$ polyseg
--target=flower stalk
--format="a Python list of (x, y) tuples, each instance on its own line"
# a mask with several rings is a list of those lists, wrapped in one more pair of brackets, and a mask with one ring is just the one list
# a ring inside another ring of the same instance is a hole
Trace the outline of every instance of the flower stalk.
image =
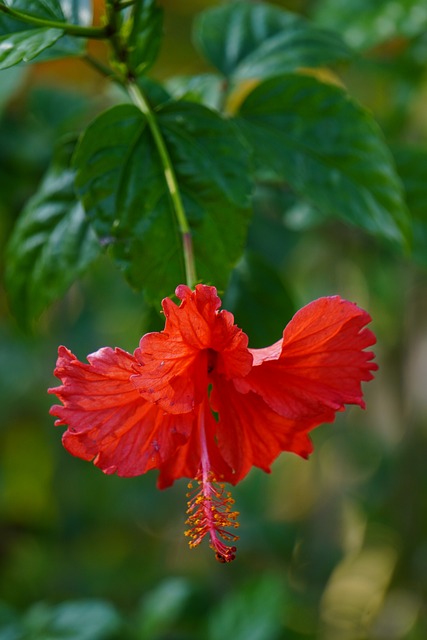
[(161, 161), (168, 190), (178, 225), (179, 230), (181, 235), (185, 267), (186, 278), (186, 282), (189, 287), (193, 287), (197, 280), (195, 265), (191, 231), (182, 201), (176, 176), (168, 150), (154, 114), (140, 87), (132, 80), (128, 80), (126, 87), (129, 94), (134, 104), (139, 108), (146, 118), (149, 127)]

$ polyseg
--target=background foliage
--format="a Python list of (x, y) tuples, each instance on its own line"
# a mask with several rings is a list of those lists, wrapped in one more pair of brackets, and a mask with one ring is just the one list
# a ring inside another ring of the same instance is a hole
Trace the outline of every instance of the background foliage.
[[(189, 550), (183, 534), (185, 482), (159, 494), (154, 475), (126, 480), (108, 476), (65, 453), (47, 411), (57, 344), (65, 344), (81, 358), (104, 344), (133, 350), (143, 332), (162, 326), (158, 303), (184, 276), (181, 248), (169, 202), (164, 196), (159, 158), (147, 135), (147, 122), (123, 92), (82, 60), (85, 41), (64, 34), (60, 23), (91, 25), (90, 1), (15, 2), (2, 3), (57, 22), (55, 29), (29, 26), (0, 13), (0, 43), (13, 41), (14, 48), (0, 47), (0, 235), (2, 262), (0, 338), (0, 640), (41, 639), (221, 639), (424, 640), (427, 634), (426, 427), (427, 120), (425, 115), (427, 10), (420, 0), (351, 3), (329, 0), (266, 3), (163, 2), (165, 38), (160, 14), (152, 2), (140, 2), (140, 19), (127, 24), (128, 64), (153, 106), (171, 153), (194, 237), (199, 276), (221, 288), (224, 302), (256, 347), (274, 342), (297, 307), (318, 296), (339, 293), (368, 309), (374, 319), (380, 372), (366, 389), (368, 411), (350, 410), (314, 433), (315, 451), (309, 462), (284, 454), (275, 463), (270, 477), (255, 469), (234, 492), (242, 525), (238, 559), (229, 567), (215, 564), (208, 549)], [(108, 66), (109, 56), (103, 42), (90, 41), (89, 52)], [(104, 2), (94, 5), (96, 25), (104, 11)], [(9, 65), (36, 57), (34, 64)], [(123, 168), (123, 153), (133, 145)]]

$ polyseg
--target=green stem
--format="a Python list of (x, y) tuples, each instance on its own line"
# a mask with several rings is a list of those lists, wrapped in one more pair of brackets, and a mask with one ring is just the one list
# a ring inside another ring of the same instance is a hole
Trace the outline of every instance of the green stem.
[(106, 78), (110, 79), (124, 87), (126, 82), (119, 76), (115, 72), (115, 71), (90, 54), (86, 52), (82, 57), (83, 60), (92, 67), (99, 73)]
[(97, 39), (107, 39), (109, 36), (109, 29), (106, 27), (84, 27), (77, 25), (70, 24), (66, 22), (54, 21), (36, 17), (16, 10), (0, 3), (0, 12), (6, 14), (15, 19), (37, 27), (52, 28), (60, 29), (69, 35), (86, 38)]
[(152, 135), (163, 166), (164, 175), (177, 220), (182, 239), (187, 284), (191, 289), (197, 281), (194, 258), (191, 231), (184, 209), (180, 193), (176, 176), (170, 156), (155, 116), (144, 95), (136, 83), (129, 81), (127, 85), (128, 92), (134, 103), (141, 111), (145, 116)]

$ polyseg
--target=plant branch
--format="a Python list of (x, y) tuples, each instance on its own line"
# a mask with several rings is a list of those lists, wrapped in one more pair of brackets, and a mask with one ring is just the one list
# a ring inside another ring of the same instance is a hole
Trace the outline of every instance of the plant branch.
[(163, 166), (164, 175), (178, 224), (182, 239), (187, 284), (191, 289), (197, 281), (195, 266), (191, 232), (182, 201), (176, 176), (170, 156), (161, 132), (158, 126), (156, 118), (150, 106), (138, 85), (133, 81), (129, 80), (127, 86), (128, 91), (132, 100), (145, 116), (152, 135)]
[(84, 27), (65, 22), (48, 20), (43, 18), (39, 18), (13, 9), (3, 4), (0, 4), (0, 13), (3, 13), (15, 19), (36, 27), (54, 28), (63, 30), (66, 34), (79, 37), (94, 39), (107, 39), (109, 36), (109, 27)]

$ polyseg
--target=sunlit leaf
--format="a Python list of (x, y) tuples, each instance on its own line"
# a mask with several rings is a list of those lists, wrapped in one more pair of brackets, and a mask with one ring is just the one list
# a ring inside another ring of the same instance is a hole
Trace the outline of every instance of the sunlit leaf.
[(209, 9), (198, 16), (196, 20), (194, 36), (196, 44), (206, 58), (227, 77), (235, 79), (262, 78), (270, 77), (302, 67), (317, 67), (327, 64), (351, 59), (352, 53), (337, 34), (315, 27), (303, 18), (266, 3), (248, 2), (238, 1)]
[(6, 274), (6, 282), (12, 308), (19, 322), (24, 325), (37, 316), (54, 300), (61, 296), (75, 279), (81, 274), (100, 252), (100, 245), (74, 192), (74, 172), (68, 167), (70, 148), (68, 144), (65, 148), (60, 148), (38, 191), (27, 204), (11, 237), (8, 248), (8, 266)]
[(238, 120), (239, 126), (252, 147), (259, 177), (267, 181), (287, 183), (304, 200), (324, 215), (340, 218), (364, 229), (368, 232), (401, 244), (407, 242), (410, 237), (410, 221), (403, 199), (401, 183), (396, 173), (392, 157), (379, 128), (371, 115), (351, 100), (343, 90), (308, 76), (289, 74), (262, 82), (247, 98), (241, 106)]
[[(183, 250), (176, 218), (169, 194), (163, 166), (145, 117), (137, 108), (131, 105), (121, 105), (107, 111), (89, 126), (79, 146), (75, 159), (78, 188), (88, 215), (100, 237), (111, 246), (113, 254), (133, 286), (143, 290), (147, 299), (158, 306), (161, 298), (172, 293), (178, 283), (185, 281)], [(169, 102), (159, 110), (156, 117), (169, 152), (186, 212), (192, 231), (198, 274), (205, 282), (214, 282), (220, 288), (225, 286), (230, 272), (243, 250), (249, 218), (248, 199), (250, 184), (248, 177), (248, 151), (241, 141), (232, 123), (200, 105), (189, 103)]]
[[(79, 56), (85, 50), (85, 39), (64, 35), (63, 31), (59, 29), (55, 38), (55, 29), (44, 27), (36, 27), (22, 20), (16, 20), (3, 13), (0, 13), (0, 61), (4, 59), (4, 63), (0, 63), (0, 69), (14, 65), (20, 62), (28, 62), (35, 58), (39, 61), (71, 56)], [(90, 0), (39, 0), (12, 0), (6, 4), (18, 12), (40, 19), (48, 20), (58, 23), (67, 21), (85, 26), (92, 22), (92, 6)]]
[(4, 36), (0, 36), (0, 70), (13, 66), (21, 62), (28, 62), (35, 58), (42, 52), (53, 45), (63, 35), (63, 31), (59, 29), (52, 29), (40, 28), (11, 34)]

